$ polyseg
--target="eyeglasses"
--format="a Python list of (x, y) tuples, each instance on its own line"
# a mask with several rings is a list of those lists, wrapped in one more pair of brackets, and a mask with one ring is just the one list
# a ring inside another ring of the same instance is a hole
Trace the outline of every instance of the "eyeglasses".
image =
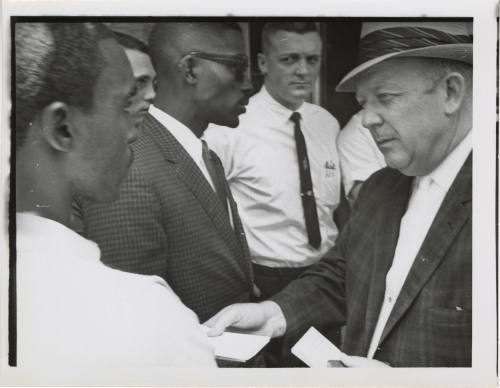
[(191, 51), (183, 57), (190, 56), (215, 62), (224, 65), (233, 71), (236, 81), (240, 82), (243, 81), (248, 68), (248, 56), (244, 54), (235, 54), (231, 55), (221, 54), (208, 53), (196, 51)]

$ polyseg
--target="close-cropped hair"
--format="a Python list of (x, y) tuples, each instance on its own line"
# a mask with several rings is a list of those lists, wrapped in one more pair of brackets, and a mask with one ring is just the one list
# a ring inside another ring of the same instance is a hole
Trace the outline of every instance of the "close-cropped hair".
[(113, 34), (114, 34), (116, 39), (121, 46), (127, 49), (136, 50), (149, 55), (149, 49), (147, 44), (136, 38), (128, 34), (113, 30)]
[(108, 38), (113, 38), (112, 32), (103, 25), (98, 23), (27, 23), (17, 22), (15, 26), (14, 42), (15, 46), (15, 116), (16, 148), (20, 147), (25, 140), (27, 132), (38, 112), (53, 102), (61, 102), (89, 111), (93, 106), (94, 95), (93, 91), (98, 78), (105, 66), (105, 62), (98, 45), (99, 41)]
[(269, 22), (264, 25), (261, 35), (261, 40), (262, 50), (265, 54), (269, 48), (270, 42), (270, 37), (279, 31), (296, 32), (294, 33), (303, 34), (309, 32), (318, 32), (318, 28), (316, 22)]
[(154, 68), (158, 74), (167, 74), (172, 66), (176, 58), (176, 54), (185, 54), (193, 50), (192, 46), (196, 43), (196, 46), (204, 45), (206, 41), (208, 47), (210, 42), (219, 39), (221, 33), (230, 30), (242, 32), (240, 25), (236, 22), (219, 22), (212, 21), (208, 22), (159, 22), (154, 25), (150, 34), (148, 43), (151, 60)]
[(440, 80), (447, 74), (454, 72), (460, 73), (464, 78), (469, 93), (472, 93), (473, 77), (473, 69), (472, 65), (462, 62), (453, 60), (432, 58), (421, 59), (428, 65), (425, 76), (431, 83), (430, 91), (434, 89)]

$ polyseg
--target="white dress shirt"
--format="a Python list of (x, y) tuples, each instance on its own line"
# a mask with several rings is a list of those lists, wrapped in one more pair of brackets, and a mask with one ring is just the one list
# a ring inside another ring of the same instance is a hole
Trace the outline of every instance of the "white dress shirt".
[(359, 181), (363, 182), (369, 178), (374, 172), (386, 166), (385, 160), (383, 155), (378, 148), (368, 129), (362, 126), (362, 120), (363, 110), (352, 116), (353, 117), (340, 132), (337, 142), (342, 174), (342, 178), (346, 194), (349, 194), (355, 182)]
[(157, 276), (147, 276), (118, 271), (105, 266), (100, 260), (100, 251), (97, 245), (57, 222), (28, 213), (17, 213), (17, 310), (18, 366), (19, 370), (66, 373), (70, 370), (90, 369), (156, 367), (182, 366), (189, 367), (197, 366), (210, 367), (215, 366), (213, 350), (198, 322), (196, 315), (184, 305), (163, 279)]
[(239, 127), (234, 129), (210, 125), (203, 135), (210, 146), (219, 156), (224, 166), (226, 176), (239, 209), (240, 216), (245, 229), (253, 262), (270, 267), (298, 267), (310, 265), (317, 261), (334, 245), (338, 230), (332, 219), (332, 215), (340, 200), (340, 172), (335, 140), (340, 129), (336, 119), (324, 109), (313, 104), (305, 103), (297, 110), (301, 115), (301, 127), (306, 143), (322, 241), (320, 249), (309, 246), (300, 191), (300, 182), (297, 153), (294, 135), (294, 125), (290, 118), (293, 112), (274, 100), (264, 88), (251, 98), (245, 114), (241, 114)]
[(392, 265), (386, 276), (386, 286), (384, 298), (367, 357), (372, 358), (376, 351), (384, 328), (415, 259), (443, 200), (457, 175), (472, 149), (472, 130), (467, 135), (441, 163), (438, 167), (426, 176), (415, 178), (412, 191), (407, 210), (401, 220), (399, 236)]

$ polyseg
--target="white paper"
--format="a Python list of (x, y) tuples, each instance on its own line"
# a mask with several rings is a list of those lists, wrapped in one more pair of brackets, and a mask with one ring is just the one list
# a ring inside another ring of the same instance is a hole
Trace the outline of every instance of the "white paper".
[[(209, 340), (213, 345), (216, 358), (220, 359), (243, 362), (247, 361), (258, 353), (269, 341), (270, 337), (266, 336), (228, 332), (224, 332), (222, 335), (214, 337), (208, 337)], [(205, 326), (201, 326), (205, 332), (209, 329)]]
[(301, 338), (291, 349), (292, 353), (300, 359), (307, 365), (312, 368), (327, 368), (327, 362), (330, 360), (340, 360), (342, 352), (316, 329), (314, 327), (310, 327), (306, 333)]

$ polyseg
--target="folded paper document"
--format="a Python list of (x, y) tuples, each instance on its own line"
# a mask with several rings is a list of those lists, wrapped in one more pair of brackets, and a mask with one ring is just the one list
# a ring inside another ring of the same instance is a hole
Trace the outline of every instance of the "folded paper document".
[[(210, 342), (213, 344), (216, 358), (226, 360), (241, 362), (245, 362), (257, 354), (269, 341), (270, 337), (266, 336), (228, 332), (224, 332), (222, 335), (215, 337), (208, 337)], [(206, 331), (209, 331), (205, 325), (201, 327)]]
[(342, 352), (316, 329), (312, 326), (291, 349), (292, 353), (300, 359), (307, 365), (312, 368), (326, 368), (329, 360), (340, 360)]

